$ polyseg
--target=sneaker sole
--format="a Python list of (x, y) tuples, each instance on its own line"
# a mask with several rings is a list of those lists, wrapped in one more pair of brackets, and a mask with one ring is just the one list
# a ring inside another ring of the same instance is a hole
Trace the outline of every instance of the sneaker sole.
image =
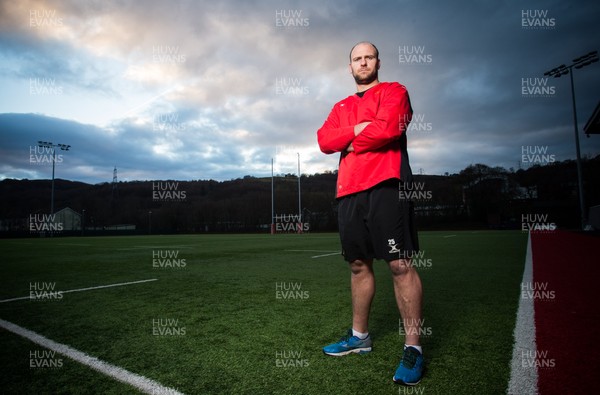
[(372, 351), (372, 350), (371, 346), (367, 348), (358, 348), (350, 350), (337, 353), (329, 353), (324, 351), (322, 352), (326, 355), (333, 356), (344, 356), (353, 353), (364, 354), (369, 352)]
[(413, 386), (418, 384), (422, 381), (421, 380), (420, 378), (417, 382), (408, 383), (410, 382), (405, 382), (401, 380), (396, 380), (394, 375), (393, 378), (394, 383), (402, 385), (411, 386)]

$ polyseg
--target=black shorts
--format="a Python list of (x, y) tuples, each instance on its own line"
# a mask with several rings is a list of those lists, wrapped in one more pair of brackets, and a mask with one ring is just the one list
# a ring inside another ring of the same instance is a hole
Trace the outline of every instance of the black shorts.
[(392, 179), (383, 182), (365, 191), (339, 198), (338, 215), (339, 228), (342, 247), (342, 253), (346, 261), (380, 259), (388, 261), (399, 259), (410, 258), (418, 249), (418, 241), (417, 234), (414, 224), (414, 211), (413, 202), (399, 197), (399, 186), (400, 180)]

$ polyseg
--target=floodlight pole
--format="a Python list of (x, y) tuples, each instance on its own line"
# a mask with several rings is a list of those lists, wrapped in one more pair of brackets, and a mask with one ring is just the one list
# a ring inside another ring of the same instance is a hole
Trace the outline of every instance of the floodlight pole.
[(52, 164), (52, 171), (51, 192), (51, 208), (50, 215), (52, 216), (54, 213), (54, 199), (55, 179), (55, 172), (56, 154), (54, 146), (52, 149), (52, 159), (53, 157)]
[(270, 229), (271, 234), (275, 234), (275, 225), (274, 220), (275, 216), (274, 209), (274, 160), (272, 157), (271, 164), (271, 231)]
[(598, 61), (598, 51), (593, 51), (574, 59), (572, 64), (568, 66), (563, 64), (543, 74), (546, 76), (553, 76), (554, 78), (558, 78), (563, 75), (570, 74), (573, 112), (576, 153), (577, 172), (578, 180), (578, 188), (580, 215), (580, 221), (582, 230), (585, 230), (587, 223), (585, 207), (581, 159), (580, 150), (580, 146), (578, 126), (574, 85), (573, 74), (573, 68), (579, 69)]
[(574, 127), (576, 150), (576, 158), (578, 182), (578, 189), (580, 212), (580, 220), (582, 229), (585, 229), (586, 223), (587, 223), (585, 211), (585, 206), (583, 184), (582, 169), (580, 149), (580, 144), (578, 126), (576, 107), (576, 102), (573, 77), (572, 66), (570, 68), (570, 77), (573, 109)]
[(56, 147), (58, 147), (64, 151), (68, 151), (71, 145), (61, 144), (54, 144), (51, 142), (38, 141), (38, 147), (51, 148), (52, 150), (52, 169), (51, 192), (51, 209), (50, 215), (52, 216), (54, 213), (54, 200), (55, 178), (55, 174), (56, 152)]
[(302, 233), (302, 228), (301, 209), (301, 182), (300, 161), (300, 155), (301, 154), (297, 153), (298, 157), (298, 227), (297, 231), (298, 233)]

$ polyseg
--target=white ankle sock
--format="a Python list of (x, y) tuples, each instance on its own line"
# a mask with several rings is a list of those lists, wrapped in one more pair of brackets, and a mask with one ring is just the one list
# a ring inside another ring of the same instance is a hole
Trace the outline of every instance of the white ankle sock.
[(418, 350), (422, 355), (423, 351), (422, 353), (422, 347), (420, 346), (415, 345), (411, 345), (405, 344), (404, 347), (405, 350), (408, 347), (412, 347)]
[(369, 334), (368, 332), (364, 333), (359, 332), (353, 329), (352, 330), (352, 335), (357, 337), (362, 340), (366, 339), (367, 338)]

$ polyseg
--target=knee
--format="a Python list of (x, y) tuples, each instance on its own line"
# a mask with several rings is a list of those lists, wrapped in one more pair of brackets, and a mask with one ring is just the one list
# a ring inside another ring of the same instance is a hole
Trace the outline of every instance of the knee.
[(407, 274), (413, 269), (411, 265), (411, 260), (409, 259), (400, 259), (398, 260), (390, 261), (389, 264), (393, 276), (402, 276)]
[(351, 262), (350, 263), (350, 269), (352, 274), (354, 275), (358, 275), (371, 271), (372, 269), (370, 262), (366, 262), (361, 260), (356, 260)]

